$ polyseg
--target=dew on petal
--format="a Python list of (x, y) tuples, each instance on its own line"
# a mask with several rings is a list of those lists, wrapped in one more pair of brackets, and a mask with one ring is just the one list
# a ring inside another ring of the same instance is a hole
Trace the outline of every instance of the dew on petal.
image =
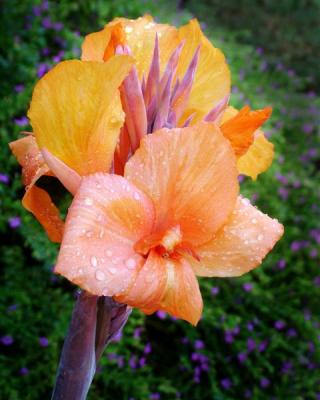
[(126, 260), (125, 264), (128, 269), (134, 269), (136, 266), (136, 261), (132, 258), (130, 258)]
[(97, 267), (98, 263), (97, 258), (94, 256), (92, 256), (90, 260), (91, 264), (94, 268)]
[(93, 200), (90, 198), (86, 198), (84, 201), (85, 204), (89, 206), (93, 204)]
[(105, 280), (105, 273), (100, 270), (97, 270), (95, 274), (95, 276), (98, 281), (102, 281)]

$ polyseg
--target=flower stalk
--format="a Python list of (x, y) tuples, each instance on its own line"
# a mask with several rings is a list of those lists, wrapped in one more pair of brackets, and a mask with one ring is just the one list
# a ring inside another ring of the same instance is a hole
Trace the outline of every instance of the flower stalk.
[(100, 297), (91, 295), (86, 292), (81, 292), (78, 296), (75, 304), (69, 329), (64, 344), (58, 369), (56, 381), (52, 396), (52, 400), (85, 400), (94, 377), (99, 360), (106, 346), (120, 331), (126, 322), (131, 311), (131, 309), (125, 305), (117, 303), (110, 298), (102, 296)]

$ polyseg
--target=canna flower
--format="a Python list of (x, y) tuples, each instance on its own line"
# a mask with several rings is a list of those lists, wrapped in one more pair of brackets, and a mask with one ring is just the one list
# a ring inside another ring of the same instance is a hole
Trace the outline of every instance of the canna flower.
[[(112, 297), (119, 302), (138, 308), (148, 314), (161, 310), (195, 324), (199, 321), (202, 310), (202, 300), (196, 276), (219, 277), (239, 276), (258, 266), (283, 233), (282, 225), (259, 211), (239, 195), (238, 173), (245, 173), (255, 178), (271, 163), (273, 148), (258, 128), (270, 117), (271, 109), (252, 111), (247, 106), (239, 111), (227, 106), (230, 93), (230, 73), (223, 54), (206, 39), (195, 19), (180, 29), (155, 23), (147, 16), (136, 20), (116, 19), (105, 27), (103, 31), (89, 35), (84, 41), (82, 59), (62, 62), (45, 75), (35, 87), (28, 115), (34, 133), (9, 144), (22, 167), (26, 192), (22, 203), (38, 218), (53, 241), (62, 242), (55, 271), (93, 295)], [(65, 225), (47, 192), (35, 184), (42, 175), (56, 176), (74, 196)]]
[(139, 148), (126, 164), (124, 177), (113, 174), (98, 173), (83, 178), (69, 211), (55, 271), (94, 295), (110, 296), (121, 302), (140, 309), (147, 314), (162, 310), (197, 325), (202, 311), (202, 300), (196, 276), (219, 277), (239, 276), (258, 266), (284, 232), (282, 226), (275, 220), (262, 213), (247, 200), (239, 196), (236, 161), (233, 149), (217, 125), (207, 122), (199, 122), (190, 127), (170, 129), (165, 128), (143, 138)]
[[(135, 151), (140, 139), (143, 135), (164, 127), (180, 127), (192, 125), (201, 120), (216, 122), (221, 126), (221, 131), (230, 141), (238, 160), (237, 166), (239, 173), (250, 176), (254, 179), (269, 167), (273, 158), (273, 146), (265, 137), (262, 131), (257, 129), (271, 116), (271, 108), (267, 106), (264, 110), (251, 111), (248, 106), (238, 112), (233, 107), (227, 106), (230, 95), (230, 72), (223, 53), (212, 45), (202, 32), (199, 23), (195, 19), (178, 29), (169, 25), (155, 23), (150, 15), (133, 20), (117, 18), (105, 26), (103, 30), (87, 36), (82, 47), (82, 59), (87, 60), (104, 62), (114, 53), (123, 53), (131, 54), (135, 61), (134, 69), (124, 82), (122, 90), (123, 105), (126, 116), (126, 123), (121, 135), (123, 142), (128, 135)], [(121, 164), (119, 171), (123, 172), (125, 157), (118, 155), (117, 162)]]

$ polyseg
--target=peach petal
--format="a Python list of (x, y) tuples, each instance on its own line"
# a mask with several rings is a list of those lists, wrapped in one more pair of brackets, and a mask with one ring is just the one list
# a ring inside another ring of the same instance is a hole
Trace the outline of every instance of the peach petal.
[(193, 261), (193, 267), (195, 272), (198, 276), (217, 277), (228, 277), (239, 276), (257, 267), (271, 250), (282, 235), (284, 230), (282, 225), (276, 220), (263, 213), (250, 204), (249, 200), (239, 196), (236, 206), (229, 220), (211, 241), (195, 249), (201, 260), (199, 263)]
[(62, 243), (55, 271), (92, 294), (110, 296), (119, 295), (131, 285), (140, 267), (144, 262), (144, 258), (135, 252), (134, 244), (144, 236), (148, 235), (151, 231), (154, 217), (153, 205), (144, 193), (120, 176), (97, 173), (83, 178), (79, 189), (69, 210)]
[(172, 129), (163, 129), (143, 139), (139, 148), (127, 164), (125, 170), (125, 176), (151, 198), (155, 206), (156, 216), (154, 232), (162, 232), (180, 224), (183, 240), (195, 245), (209, 241), (225, 221), (234, 207), (238, 192), (236, 161), (230, 145), (215, 125), (211, 123), (201, 122), (191, 127)]

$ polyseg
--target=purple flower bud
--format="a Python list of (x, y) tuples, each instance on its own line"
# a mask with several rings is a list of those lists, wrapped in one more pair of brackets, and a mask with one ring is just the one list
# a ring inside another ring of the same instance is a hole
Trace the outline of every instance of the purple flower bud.
[(167, 314), (166, 312), (160, 310), (156, 312), (156, 316), (160, 319), (164, 320), (166, 318)]
[(247, 282), (248, 283), (244, 283), (243, 286), (242, 285), (244, 291), (248, 292), (252, 291), (253, 287), (253, 285), (251, 283)]
[(151, 344), (149, 343), (148, 342), (145, 346), (144, 350), (144, 354), (150, 354), (152, 350)]
[(146, 358), (145, 357), (141, 357), (139, 360), (139, 364), (140, 368), (144, 367), (146, 364)]
[(19, 227), (20, 225), (21, 227), (21, 221), (20, 217), (16, 216), (14, 217), (10, 217), (8, 221), (9, 226), (13, 229), (15, 229)]
[(270, 382), (268, 378), (267, 378), (264, 377), (260, 379), (260, 384), (261, 388), (267, 388), (270, 384)]
[(5, 174), (0, 173), (0, 183), (8, 184), (10, 180), (9, 176)]
[(47, 347), (49, 344), (49, 340), (45, 337), (39, 337), (39, 343), (41, 347)]
[(289, 330), (288, 328), (287, 335), (289, 337), (297, 337), (297, 332), (294, 328), (290, 328)]
[(249, 352), (253, 351), (256, 347), (256, 343), (254, 339), (250, 337), (247, 340), (247, 348)]
[(285, 322), (281, 320), (277, 320), (274, 325), (274, 328), (277, 330), (282, 330), (286, 327), (286, 323)]
[(215, 296), (219, 293), (220, 289), (219, 287), (212, 287), (211, 292), (212, 295)]
[(232, 386), (232, 382), (229, 378), (225, 378), (220, 381), (222, 387), (227, 390), (231, 388)]
[(240, 363), (243, 364), (247, 359), (247, 354), (246, 352), (242, 352), (238, 354), (237, 357)]
[(201, 349), (202, 349), (206, 346), (204, 346), (204, 342), (200, 340), (196, 340), (194, 344), (194, 348), (198, 350)]
[(25, 116), (21, 116), (23, 117), (14, 118), (14, 121), (16, 125), (21, 126), (25, 126), (29, 124), (29, 121), (27, 117)]
[(13, 344), (14, 340), (12, 336), (10, 335), (4, 335), (6, 336), (2, 336), (0, 340), (3, 345), (5, 346), (9, 346)]
[(284, 259), (280, 259), (282, 260), (279, 260), (278, 264), (278, 268), (280, 269), (284, 269), (286, 266), (286, 261)]
[(160, 393), (156, 392), (155, 393), (151, 393), (149, 397), (150, 399), (151, 400), (159, 400), (161, 397)]
[(23, 91), (25, 86), (22, 84), (19, 84), (15, 85), (14, 89), (16, 93), (19, 93)]
[(261, 353), (265, 351), (268, 345), (268, 342), (269, 341), (265, 340), (261, 342), (258, 347), (259, 352), (261, 352)]
[(22, 367), (19, 371), (20, 375), (24, 376), (28, 374), (29, 374), (29, 372), (28, 368), (24, 367)]
[(49, 69), (49, 68), (46, 64), (40, 63), (42, 64), (39, 64), (37, 71), (37, 75), (40, 79)]

